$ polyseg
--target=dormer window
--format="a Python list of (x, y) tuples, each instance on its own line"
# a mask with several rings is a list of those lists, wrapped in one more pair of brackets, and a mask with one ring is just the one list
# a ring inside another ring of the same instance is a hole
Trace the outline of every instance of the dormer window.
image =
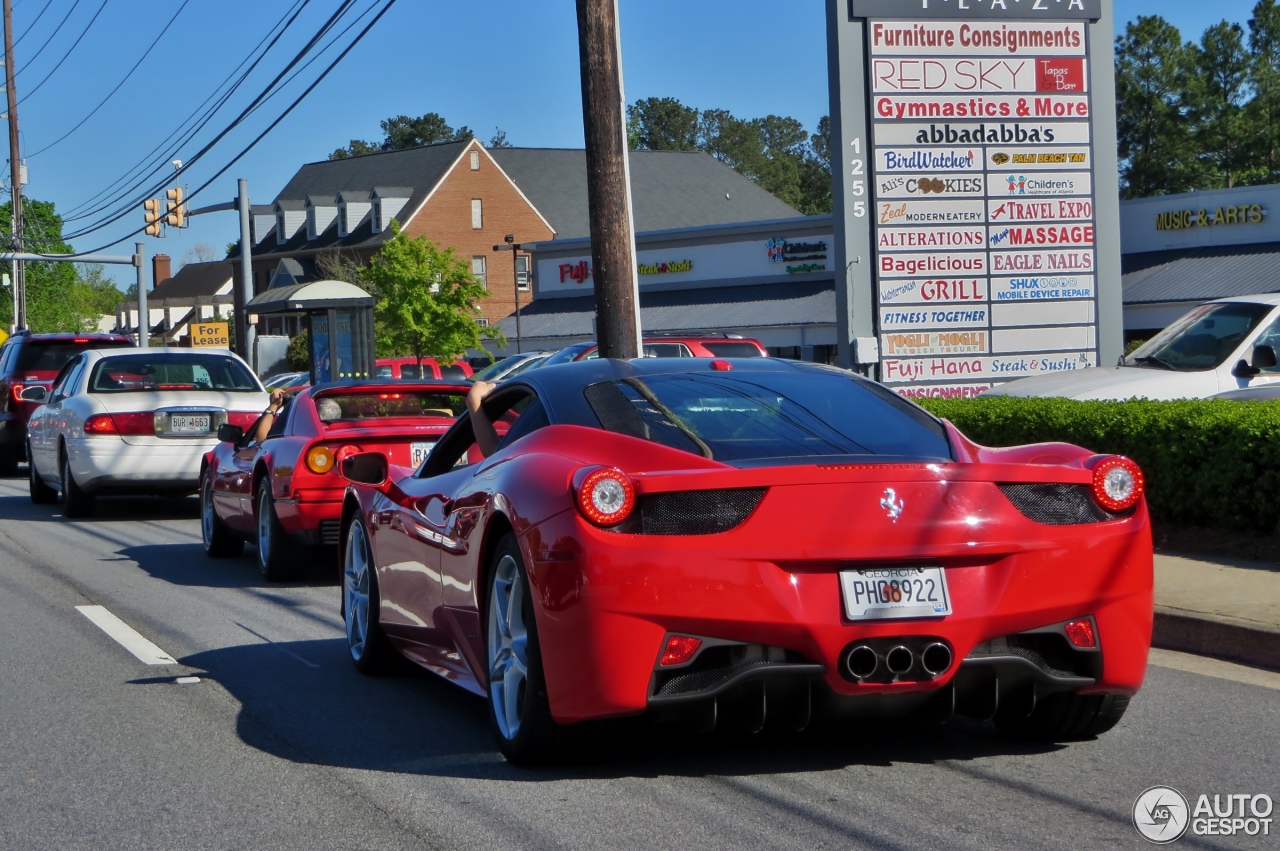
[(288, 239), (286, 232), (285, 215), (283, 211), (279, 211), (276, 216), (276, 238), (278, 243), (283, 243)]
[(372, 228), (375, 233), (380, 233), (384, 228), (382, 221), (382, 207), (380, 199), (374, 199), (372, 206)]
[(350, 231), (348, 223), (348, 206), (344, 204), (339, 207), (339, 235), (345, 237)]

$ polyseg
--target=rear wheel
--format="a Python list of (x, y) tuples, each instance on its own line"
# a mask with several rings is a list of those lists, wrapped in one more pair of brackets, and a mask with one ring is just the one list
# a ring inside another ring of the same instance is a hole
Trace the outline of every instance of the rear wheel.
[(489, 715), (501, 751), (508, 761), (517, 764), (544, 763), (561, 754), (569, 744), (569, 729), (556, 723), (551, 716), (534, 615), (534, 604), (522, 558), (514, 536), (509, 534), (500, 541), (493, 554), (487, 611), (487, 655), (489, 674)]
[(358, 515), (352, 519), (343, 551), (343, 612), (349, 648), (355, 668), (363, 674), (372, 675), (384, 672), (394, 657), (394, 651), (381, 629), (378, 620), (380, 604), (375, 567), (368, 535), (363, 522)]
[(274, 501), (268, 481), (264, 480), (259, 485), (257, 499), (257, 548), (259, 569), (265, 580), (274, 582), (290, 580), (296, 576), (298, 564), (296, 558), (289, 548), (290, 544), (287, 534), (281, 526), (274, 508)]
[[(54, 504), (58, 497), (58, 491), (46, 484), (37, 471), (34, 463), (28, 460), (29, 472), (29, 490), (31, 502), (35, 504)], [(28, 459), (32, 457), (28, 448)]]
[(998, 712), (994, 720), (1001, 733), (1011, 738), (1038, 741), (1068, 741), (1091, 738), (1109, 731), (1122, 719), (1130, 700), (1129, 696), (1110, 694), (1080, 695), (1068, 693), (1052, 695), (1038, 701), (1031, 714), (1014, 717), (1011, 713)]
[(60, 481), (64, 516), (70, 518), (80, 518), (89, 516), (92, 512), (95, 497), (84, 492), (76, 482), (64, 447), (60, 455)]
[(214, 558), (237, 557), (243, 552), (244, 541), (232, 534), (217, 515), (213, 500), (213, 487), (211, 474), (207, 469), (201, 478), (200, 495), (202, 542), (207, 555)]

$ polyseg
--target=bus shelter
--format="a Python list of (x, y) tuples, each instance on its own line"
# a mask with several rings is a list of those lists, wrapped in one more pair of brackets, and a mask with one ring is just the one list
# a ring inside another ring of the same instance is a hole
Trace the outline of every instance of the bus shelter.
[(369, 378), (373, 374), (375, 363), (374, 298), (364, 290), (352, 284), (334, 280), (321, 280), (268, 290), (253, 298), (246, 307), (249, 316), (290, 314), (304, 316), (309, 335), (311, 381), (313, 385), (347, 379)]

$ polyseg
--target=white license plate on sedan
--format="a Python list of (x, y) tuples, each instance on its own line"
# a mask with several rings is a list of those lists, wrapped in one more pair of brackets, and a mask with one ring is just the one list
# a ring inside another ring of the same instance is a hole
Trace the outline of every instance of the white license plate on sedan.
[(191, 415), (182, 415), (172, 414), (170, 418), (169, 432), (176, 434), (207, 433), (210, 432), (211, 418), (209, 414)]
[(840, 579), (846, 618), (853, 620), (866, 620), (934, 617), (950, 615), (952, 611), (944, 569), (940, 567), (884, 567), (841, 571)]
[(411, 466), (415, 468), (419, 466), (430, 452), (435, 443), (429, 442), (416, 442), (411, 444)]

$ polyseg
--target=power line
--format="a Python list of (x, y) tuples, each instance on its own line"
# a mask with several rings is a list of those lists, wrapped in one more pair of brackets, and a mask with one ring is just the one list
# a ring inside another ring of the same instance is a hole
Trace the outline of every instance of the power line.
[[(198, 125), (188, 132), (187, 136), (176, 143), (175, 148), (183, 145), (210, 120), (269, 52), (312, 0), (298, 0), (294, 7), (287, 11), (207, 98), (163, 140), (119, 178), (83, 202), (70, 209), (63, 221), (81, 220), (96, 214), (138, 188), (162, 166), (157, 166), (148, 174), (126, 189), (122, 189), (98, 207), (83, 213), (79, 213), (129, 180), (180, 133), (194, 119), (199, 118)], [(201, 112), (252, 58), (252, 64), (210, 110)], [(165, 153), (162, 163), (166, 165), (171, 156)], [(262, 53), (253, 59), (261, 48)]]
[(26, 60), (21, 68), (17, 68), (14, 73), (15, 79), (23, 73), (33, 63), (56, 36), (61, 29), (70, 19), (81, 0), (74, 0), (71, 8), (42, 45), (30, 58)]
[[(206, 189), (219, 178), (282, 122), (337, 66), (363, 39), (386, 13), (394, 6), (397, 0), (386, 0), (385, 4), (374, 18), (355, 38), (324, 70), (315, 81), (286, 108), (284, 112), (224, 166), (204, 183), (187, 195), (189, 200)], [(95, 253), (145, 231), (145, 225), (129, 234), (88, 253)]]
[(65, 61), (76, 48), (105, 8), (110, 0), (103, 0), (102, 4), (81, 33), (75, 41), (50, 72), (18, 101), (19, 105), (37, 92), (62, 66)]
[[(177, 175), (183, 174), (202, 158), (219, 142), (242, 122), (275, 88), (280, 82), (312, 49), (336, 23), (354, 4), (357, 0), (343, 0), (339, 7), (293, 58), (242, 112), (198, 152), (187, 159), (182, 167), (177, 170)], [(93, 225), (84, 227), (74, 234), (68, 235), (67, 239), (77, 238), (100, 229), (128, 214), (147, 197), (165, 187), (172, 177), (157, 184), (141, 195), (131, 200)]]
[(52, 4), (53, 0), (46, 0), (45, 4), (32, 22), (14, 42), (15, 49), (21, 42), (35, 27), (44, 14)]
[(27, 154), (27, 158), (34, 158), (57, 145), (71, 135), (82, 126), (108, 102), (130, 78), (155, 47), (188, 5), (191, 0), (183, 0), (182, 4), (139, 59), (119, 83), (83, 118), (62, 136), (48, 145), (33, 153)]

